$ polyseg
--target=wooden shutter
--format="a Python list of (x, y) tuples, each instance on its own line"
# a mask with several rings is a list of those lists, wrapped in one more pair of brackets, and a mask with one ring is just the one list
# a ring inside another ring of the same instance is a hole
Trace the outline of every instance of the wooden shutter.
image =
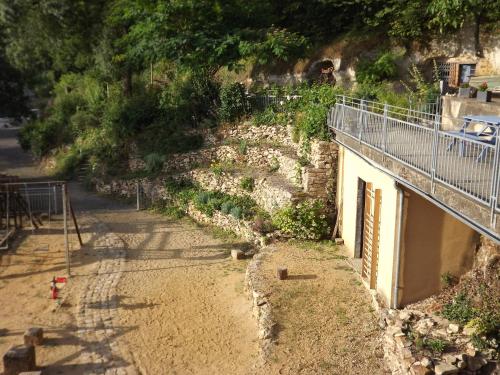
[(378, 258), (380, 234), (379, 235), (380, 227), (381, 189), (374, 189), (372, 183), (367, 183), (365, 193), (364, 225), (363, 236), (363, 248), (362, 271), (362, 276), (369, 285), (370, 289), (375, 289), (378, 270)]
[(449, 82), (448, 83), (450, 87), (457, 87), (459, 86), (460, 68), (459, 70), (460, 67), (458, 63), (451, 63), (450, 66)]

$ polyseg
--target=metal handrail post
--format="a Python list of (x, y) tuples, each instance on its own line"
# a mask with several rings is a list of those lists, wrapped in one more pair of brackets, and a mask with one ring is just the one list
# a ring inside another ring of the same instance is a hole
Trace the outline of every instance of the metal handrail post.
[(360, 118), (358, 122), (358, 126), (360, 127), (359, 132), (359, 142), (361, 142), (362, 138), (362, 134), (364, 126), (364, 115), (365, 101), (366, 100), (362, 99), (360, 105)]
[(496, 211), (498, 192), (500, 181), (500, 174), (498, 170), (500, 165), (500, 148), (499, 144), (500, 140), (500, 135), (497, 131), (494, 149), (494, 153), (493, 172), (491, 183), (490, 211), (490, 224), (493, 229), (496, 225), (496, 215), (495, 211)]
[(68, 237), (67, 214), (68, 213), (67, 206), (67, 190), (66, 184), (61, 185), (62, 193), (62, 197), (63, 203), (62, 201), (63, 212), (64, 238), (64, 242), (66, 262), (67, 274), (69, 278), (70, 275), (70, 261), (69, 242)]
[(438, 151), (438, 141), (440, 122), (440, 117), (438, 114), (435, 118), (434, 125), (433, 142), (432, 146), (431, 167), (431, 193), (434, 194), (435, 192), (435, 181), (437, 165)]
[(342, 117), (341, 128), (343, 131), (345, 124), (345, 108), (346, 104), (345, 95), (343, 95), (342, 98)]
[(388, 110), (387, 103), (384, 104), (383, 123), (383, 129), (382, 150), (384, 157), (386, 153), (387, 133), (387, 123), (388, 119), (387, 118)]

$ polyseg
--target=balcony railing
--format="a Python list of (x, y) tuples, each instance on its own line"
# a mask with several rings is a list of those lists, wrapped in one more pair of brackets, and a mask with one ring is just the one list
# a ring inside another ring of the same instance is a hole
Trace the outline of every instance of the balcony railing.
[(392, 106), (386, 104), (341, 96), (329, 113), (328, 124), (330, 129), (353, 138), (361, 143), (379, 151), (384, 155), (398, 161), (430, 178), (433, 195), (435, 183), (438, 182), (461, 193), (491, 209), (491, 226), (495, 225), (495, 213), (500, 211), (500, 169), (499, 130), (492, 142), (484, 142), (465, 137), (458, 132), (451, 132), (442, 129), (459, 129), (465, 120), (444, 118), (439, 114), (422, 112), (411, 109)]

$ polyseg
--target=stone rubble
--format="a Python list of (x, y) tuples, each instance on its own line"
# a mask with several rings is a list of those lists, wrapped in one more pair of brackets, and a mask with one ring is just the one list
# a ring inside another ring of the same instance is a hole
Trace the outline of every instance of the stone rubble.
[[(426, 314), (418, 310), (405, 309), (401, 310), (384, 309), (381, 313), (385, 329), (383, 340), (384, 344), (384, 357), (392, 375), (423, 374), (436, 375), (459, 374), (475, 375), (500, 374), (500, 366), (497, 361), (492, 360), (492, 353), (482, 353), (474, 349), (469, 341), (470, 339), (464, 332), (460, 333), (460, 326), (450, 322), (444, 318)], [(433, 353), (427, 348), (417, 348), (414, 334), (420, 335), (421, 338), (425, 337), (444, 340), (450, 344), (443, 354)], [(468, 344), (464, 348), (463, 342)]]

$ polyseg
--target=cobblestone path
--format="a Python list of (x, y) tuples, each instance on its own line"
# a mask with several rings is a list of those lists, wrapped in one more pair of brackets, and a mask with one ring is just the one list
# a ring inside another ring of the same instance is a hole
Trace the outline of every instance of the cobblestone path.
[(94, 232), (92, 237), (97, 239), (92, 243), (93, 250), (98, 252), (98, 262), (96, 263), (95, 274), (88, 278), (88, 282), (80, 296), (77, 311), (78, 336), (87, 344), (79, 360), (93, 368), (89, 374), (128, 375), (138, 374), (133, 364), (132, 356), (125, 346), (118, 343), (116, 338), (122, 334), (124, 328), (116, 326), (115, 321), (118, 304), (116, 292), (116, 287), (123, 271), (126, 254), (126, 245), (120, 237), (109, 231), (107, 226), (90, 215), (87, 219), (93, 221), (92, 226)]

